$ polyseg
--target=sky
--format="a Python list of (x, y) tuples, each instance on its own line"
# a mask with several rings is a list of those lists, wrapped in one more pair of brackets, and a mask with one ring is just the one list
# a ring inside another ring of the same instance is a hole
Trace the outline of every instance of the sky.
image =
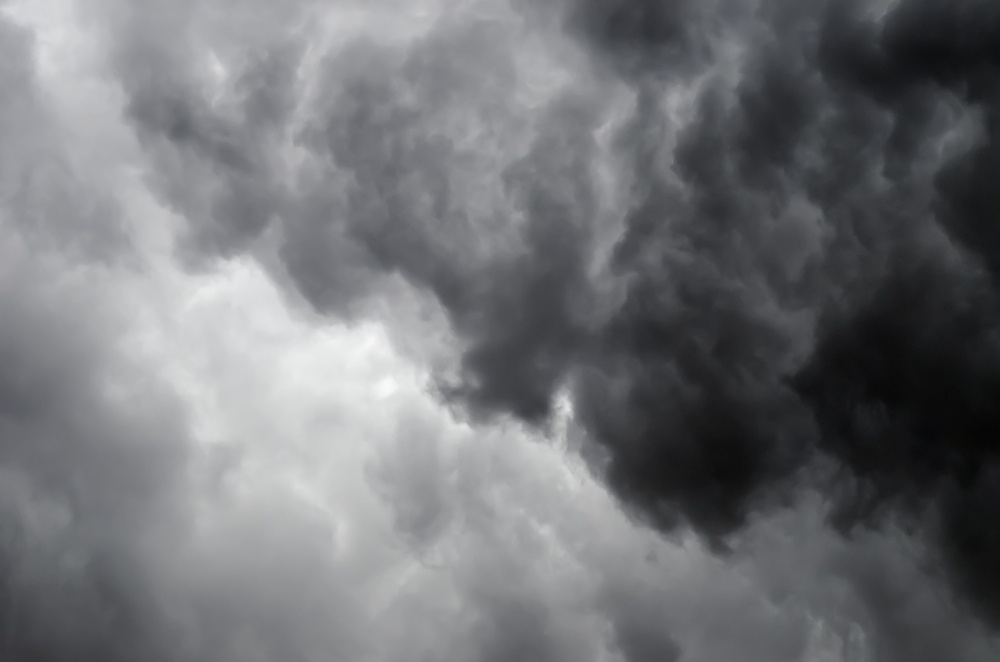
[(1000, 4), (976, 0), (0, 0), (0, 660), (28, 662), (984, 662), (1000, 658), (1000, 160)]

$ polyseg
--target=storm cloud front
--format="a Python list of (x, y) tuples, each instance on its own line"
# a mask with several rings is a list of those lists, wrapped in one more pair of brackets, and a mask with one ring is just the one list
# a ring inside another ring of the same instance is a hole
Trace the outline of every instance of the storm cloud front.
[(988, 662), (1000, 653), (1000, 3), (971, 0), (0, 0), (0, 660), (34, 662)]

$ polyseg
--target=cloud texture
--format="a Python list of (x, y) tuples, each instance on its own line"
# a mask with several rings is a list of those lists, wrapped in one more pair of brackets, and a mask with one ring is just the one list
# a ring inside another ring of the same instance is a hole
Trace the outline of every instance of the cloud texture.
[(1000, 11), (987, 1), (583, 0), (499, 1), (50, 0), (0, 4), (0, 657), (21, 660), (389, 660), (922, 662), (995, 660), (1000, 602), (1000, 414), (999, 194)]

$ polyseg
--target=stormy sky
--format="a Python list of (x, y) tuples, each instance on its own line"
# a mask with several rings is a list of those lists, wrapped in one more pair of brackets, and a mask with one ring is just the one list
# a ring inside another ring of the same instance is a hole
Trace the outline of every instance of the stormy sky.
[(969, 0), (0, 0), (0, 661), (47, 662), (983, 662), (1000, 659), (1000, 2)]

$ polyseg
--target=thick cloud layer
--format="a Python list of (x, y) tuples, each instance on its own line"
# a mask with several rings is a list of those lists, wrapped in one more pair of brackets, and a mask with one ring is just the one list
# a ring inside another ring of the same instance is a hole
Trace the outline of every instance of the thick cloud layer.
[(1000, 613), (1000, 522), (998, 289), (997, 101), (1000, 14), (989, 2), (593, 1), (332, 2), (46, 0), (43, 9), (15, 2), (0, 22), (0, 264), (0, 526), (0, 656), (14, 660), (340, 660), (911, 661), (995, 659)]
[[(549, 417), (558, 391), (570, 388), (578, 417), (604, 452), (610, 485), (642, 514), (664, 527), (687, 521), (717, 543), (744, 524), (754, 509), (789, 495), (818, 452), (838, 460), (878, 503), (910, 492), (943, 514), (939, 528), (960, 582), (976, 586), (977, 600), (991, 614), (997, 591), (986, 566), (994, 545), (978, 524), (957, 524), (945, 502), (989, 503), (993, 434), (988, 409), (992, 290), (981, 270), (993, 268), (990, 237), (995, 13), (988, 4), (913, 1), (881, 9), (869, 5), (766, 2), (736, 11), (720, 3), (572, 3), (505, 13), (472, 5), (443, 18), (423, 36), (392, 38), (381, 32), (329, 48), (306, 99), (294, 110), (296, 50), (283, 34), (249, 52), (277, 53), (242, 64), (226, 104), (214, 111), (195, 85), (196, 65), (175, 44), (130, 23), (125, 44), (141, 43), (156, 56), (127, 48), (121, 59), (130, 115), (152, 155), (164, 194), (192, 221), (189, 248), (200, 254), (236, 251), (276, 223), (283, 268), (303, 296), (320, 310), (341, 313), (397, 276), (441, 305), (462, 349), (455, 379), (443, 387), (478, 417), (503, 412), (535, 424)], [(282, 131), (306, 161), (290, 184), (279, 176)], [(885, 467), (876, 471), (858, 445), (874, 446)], [(554, 73), (543, 88), (530, 76), (547, 67)], [(881, 427), (832, 420), (886, 418)], [(267, 84), (269, 72), (283, 70), (282, 84)], [(953, 477), (962, 495), (944, 496)]]

